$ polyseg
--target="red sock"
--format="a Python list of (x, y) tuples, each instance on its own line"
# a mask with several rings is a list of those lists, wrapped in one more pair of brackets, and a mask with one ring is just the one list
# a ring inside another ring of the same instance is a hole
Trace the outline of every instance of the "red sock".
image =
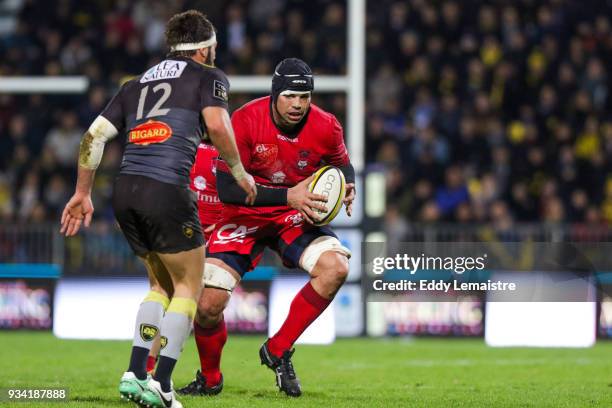
[(211, 328), (204, 328), (194, 321), (194, 334), (200, 360), (202, 373), (206, 378), (206, 382), (207, 386), (211, 387), (220, 383), (221, 379), (220, 363), (222, 351), (227, 339), (227, 330), (223, 318), (217, 325)]
[(157, 358), (153, 356), (150, 355), (147, 357), (146, 370), (148, 372), (154, 371), (157, 360)]
[(309, 326), (328, 306), (332, 300), (324, 298), (315, 291), (309, 281), (300, 291), (292, 301), (288, 315), (281, 328), (268, 342), (268, 347), (271, 353), (280, 358), (284, 352), (290, 349), (295, 342), (299, 337)]

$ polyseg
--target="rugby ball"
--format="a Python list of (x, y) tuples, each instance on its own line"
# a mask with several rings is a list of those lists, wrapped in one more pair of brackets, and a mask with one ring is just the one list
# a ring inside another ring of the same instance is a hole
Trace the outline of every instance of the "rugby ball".
[(309, 192), (326, 196), (328, 200), (326, 204), (327, 211), (315, 210), (318, 213), (320, 220), (313, 225), (319, 226), (328, 225), (337, 215), (341, 209), (346, 190), (345, 188), (346, 182), (343, 174), (338, 168), (328, 165), (321, 168), (314, 173), (314, 179), (309, 186)]

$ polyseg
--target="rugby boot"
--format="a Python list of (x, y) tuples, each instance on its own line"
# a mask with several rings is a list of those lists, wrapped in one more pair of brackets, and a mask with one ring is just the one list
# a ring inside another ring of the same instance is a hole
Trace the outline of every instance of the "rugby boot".
[(133, 372), (125, 372), (122, 377), (119, 384), (119, 392), (122, 399), (132, 400), (130, 401), (139, 402), (142, 392), (146, 389), (150, 376), (149, 376), (144, 380), (139, 380)]
[(162, 390), (159, 382), (151, 378), (147, 383), (147, 387), (142, 393), (138, 403), (141, 407), (148, 408), (183, 408), (183, 406), (176, 398), (174, 391), (165, 392)]
[(219, 384), (211, 387), (207, 386), (205, 376), (203, 376), (200, 370), (198, 370), (194, 380), (183, 388), (177, 390), (177, 394), (183, 395), (202, 396), (207, 395), (211, 396), (219, 394), (223, 388), (223, 375), (221, 375), (221, 379)]
[(273, 355), (268, 348), (268, 340), (260, 348), (259, 353), (262, 365), (266, 365), (270, 369), (275, 372), (277, 385), (279, 390), (292, 397), (299, 397), (301, 394), (301, 387), (300, 382), (296, 375), (291, 359), (295, 349), (285, 351), (280, 358)]

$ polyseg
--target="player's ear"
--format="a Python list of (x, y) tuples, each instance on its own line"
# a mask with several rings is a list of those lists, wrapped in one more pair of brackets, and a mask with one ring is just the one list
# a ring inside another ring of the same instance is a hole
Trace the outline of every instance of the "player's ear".
[(208, 56), (209, 50), (209, 48), (201, 48), (197, 50), (197, 54), (198, 52), (201, 58), (202, 58), (205, 63), (206, 61)]

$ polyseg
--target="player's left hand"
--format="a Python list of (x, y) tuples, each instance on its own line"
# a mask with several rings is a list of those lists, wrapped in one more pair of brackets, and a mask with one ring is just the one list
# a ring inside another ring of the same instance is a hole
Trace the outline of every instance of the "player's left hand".
[(66, 205), (62, 213), (60, 233), (65, 235), (67, 237), (73, 236), (77, 234), (82, 224), (84, 223), (85, 227), (89, 227), (94, 210), (90, 195), (84, 193), (76, 192)]
[(352, 204), (354, 200), (356, 194), (355, 185), (354, 183), (347, 183), (345, 186), (346, 190), (345, 197), (343, 201), (344, 205), (345, 203), (346, 212), (349, 217), (352, 215)]
[(247, 172), (244, 177), (237, 181), (238, 185), (246, 192), (247, 196), (245, 200), (245, 204), (249, 206), (254, 205), (257, 194), (257, 189), (255, 181), (252, 175)]

